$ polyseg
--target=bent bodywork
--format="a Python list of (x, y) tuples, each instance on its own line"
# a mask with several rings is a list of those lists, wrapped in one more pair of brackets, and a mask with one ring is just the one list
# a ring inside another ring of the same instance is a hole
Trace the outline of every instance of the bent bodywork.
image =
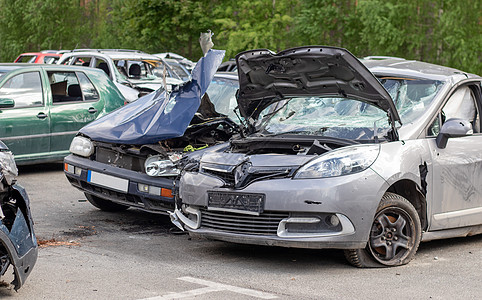
[(359, 61), (345, 49), (319, 46), (306, 46), (274, 53), (264, 49), (247, 51), (236, 55), (240, 87), (237, 99), (242, 117), (247, 121), (247, 134), (231, 138), (228, 146), (208, 148), (181, 176), (175, 212), (171, 216), (174, 223), (195, 236), (240, 243), (309, 248), (343, 248), (348, 262), (358, 267), (396, 266), (408, 263), (413, 257), (421, 240), (476, 234), (482, 231), (482, 203), (480, 181), (482, 136), (480, 112), (482, 108), (481, 77), (456, 70), (414, 61), (398, 60)]
[(12, 266), (14, 275), (13, 286), (16, 291), (23, 285), (30, 274), (36, 262), (38, 254), (38, 250), (37, 241), (34, 232), (32, 219), (29, 204), (29, 199), (27, 194), (23, 188), (15, 183), (17, 174), (17, 170), (11, 153), (4, 144), (0, 141), (0, 277), (4, 275), (10, 266)]
[[(134, 102), (81, 129), (78, 136), (72, 141), (71, 154), (65, 160), (65, 173), (72, 185), (83, 191), (90, 202), (101, 209), (112, 210), (124, 209), (128, 207), (134, 207), (158, 213), (165, 213), (173, 208), (174, 202), (172, 191), (175, 179), (178, 174), (175, 164), (184, 153), (227, 141), (234, 134), (238, 131), (238, 125), (228, 117), (230, 106), (224, 102), (231, 102), (231, 96), (237, 88), (237, 78), (230, 74), (214, 75), (224, 55), (224, 51), (210, 50), (205, 57), (201, 58), (192, 72), (192, 80), (172, 89), (172, 92), (161, 90), (141, 98)], [(212, 92), (207, 88), (212, 86), (217, 81), (217, 88)], [(84, 152), (86, 144), (91, 150)], [(222, 107), (221, 112), (216, 111)]]

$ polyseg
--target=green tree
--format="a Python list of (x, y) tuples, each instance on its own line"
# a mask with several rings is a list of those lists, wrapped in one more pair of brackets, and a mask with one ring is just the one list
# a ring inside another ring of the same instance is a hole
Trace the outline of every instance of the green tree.
[(203, 54), (198, 44), (199, 34), (210, 28), (211, 23), (209, 14), (216, 2), (204, 0), (199, 1), (189, 0), (174, 1), (170, 0), (142, 0), (138, 1), (120, 0), (105, 0), (102, 5), (101, 16), (106, 17), (100, 27), (98, 38), (94, 39), (93, 44), (100, 48), (126, 48), (137, 49), (152, 53), (172, 51), (193, 58), (198, 58)]
[(303, 38), (303, 44), (309, 44), (324, 45), (344, 47), (355, 53), (363, 52), (367, 44), (360, 41), (360, 28), (361, 26), (357, 9), (356, 1), (352, 0), (344, 0), (340, 1), (332, 0), (303, 0), (301, 6), (301, 12), (295, 17), (296, 25), (295, 30), (297, 34)]
[(28, 51), (38, 51), (44, 49), (69, 49), (81, 46), (88, 46), (88, 42), (90, 37), (88, 15), (84, 7), (80, 6), (79, 0), (32, 0), (28, 1), (22, 0), (0, 0), (0, 59), (4, 61), (12, 61), (18, 54)]
[(216, 26), (217, 34), (216, 40), (219, 46), (227, 50), (226, 57), (232, 57), (239, 52), (250, 49), (261, 48), (266, 48), (277, 51), (290, 47), (299, 45), (302, 39), (297, 37), (292, 29), (294, 25), (294, 16), (300, 8), (298, 0), (273, 1), (257, 0), (229, 0), (222, 1), (222, 5), (217, 6), (213, 12), (213, 22)]

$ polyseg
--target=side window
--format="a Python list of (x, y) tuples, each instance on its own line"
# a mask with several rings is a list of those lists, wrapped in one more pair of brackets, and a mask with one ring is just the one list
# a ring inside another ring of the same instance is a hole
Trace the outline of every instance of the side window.
[(52, 95), (53, 103), (62, 103), (76, 101), (82, 101), (83, 97), (79, 82), (75, 72), (53, 71), (49, 71), (48, 74)]
[(80, 84), (82, 92), (84, 96), (84, 100), (87, 101), (95, 101), (99, 99), (99, 95), (94, 86), (87, 76), (83, 73), (81, 72), (77, 72), (77, 74)]
[(5, 98), (14, 100), (15, 104), (14, 108), (29, 107), (39, 106), (43, 105), (43, 97), (41, 79), (39, 72), (30, 72), (17, 75), (9, 79), (0, 89), (0, 98)]
[(71, 65), (82, 66), (90, 66), (90, 63), (92, 59), (92, 57), (87, 56), (84, 56), (80, 57), (72, 57), (73, 61), (74, 62), (70, 63)]
[(108, 76), (110, 77), (110, 72), (108, 64), (104, 59), (100, 58), (96, 58), (95, 67), (100, 69), (104, 71), (107, 75)]
[(429, 128), (428, 133), (429, 136), (436, 136), (440, 131), (440, 129), (445, 121), (452, 118), (458, 118), (466, 120), (472, 124), (474, 133), (480, 133), (480, 116), (474, 95), (471, 89), (467, 86), (463, 86), (455, 91), (450, 97), (449, 99), (442, 109), (439, 116)]

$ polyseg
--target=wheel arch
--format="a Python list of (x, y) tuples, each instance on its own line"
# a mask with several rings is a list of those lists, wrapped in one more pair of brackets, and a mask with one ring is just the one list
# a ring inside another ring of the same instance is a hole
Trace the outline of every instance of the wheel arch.
[(390, 192), (401, 196), (408, 200), (415, 208), (419, 216), (421, 224), (422, 230), (426, 230), (428, 226), (427, 207), (427, 203), (425, 195), (422, 188), (415, 182), (409, 179), (402, 179), (395, 182), (388, 188), (386, 192)]

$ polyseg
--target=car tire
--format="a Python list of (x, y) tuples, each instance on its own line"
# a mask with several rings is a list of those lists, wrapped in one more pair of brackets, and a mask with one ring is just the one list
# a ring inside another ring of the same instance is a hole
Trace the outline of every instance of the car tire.
[(86, 193), (84, 194), (88, 201), (94, 206), (100, 209), (100, 210), (112, 212), (125, 210), (129, 208), (129, 206), (124, 205), (115, 203), (111, 201), (107, 200)]
[(361, 268), (382, 267), (389, 267), (398, 266), (406, 264), (412, 260), (419, 246), (421, 239), (421, 225), (419, 215), (411, 203), (406, 199), (399, 195), (391, 193), (387, 193), (383, 196), (379, 205), (370, 231), (369, 240), (366, 247), (362, 249), (353, 249), (345, 250), (345, 258), (353, 265)]

